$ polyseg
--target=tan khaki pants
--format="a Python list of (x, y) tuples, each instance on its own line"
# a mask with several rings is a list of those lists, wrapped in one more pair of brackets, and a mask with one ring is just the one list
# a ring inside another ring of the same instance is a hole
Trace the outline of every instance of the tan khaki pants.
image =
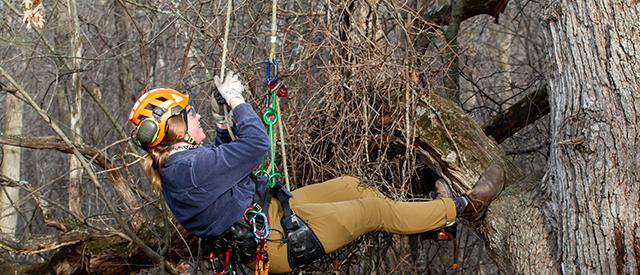
[[(310, 185), (293, 191), (294, 196), (290, 201), (291, 208), (310, 226), (321, 242), (326, 253), (330, 253), (367, 233), (379, 231), (401, 234), (412, 234), (425, 232), (444, 227), (448, 223), (454, 221), (456, 216), (455, 205), (451, 199), (440, 199), (431, 201), (413, 202), (397, 202), (389, 199), (374, 189), (359, 186), (359, 180), (353, 177), (340, 177), (322, 183)], [(269, 208), (270, 231), (267, 244), (270, 261), (269, 271), (273, 273), (282, 273), (291, 271), (287, 259), (287, 245), (280, 242), (283, 230), (280, 222), (283, 212), (279, 203), (276, 199), (272, 199)]]

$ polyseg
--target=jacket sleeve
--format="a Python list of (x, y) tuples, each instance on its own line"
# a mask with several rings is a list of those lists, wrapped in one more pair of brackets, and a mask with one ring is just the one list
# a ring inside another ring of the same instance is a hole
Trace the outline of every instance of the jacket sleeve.
[(236, 129), (235, 133), (237, 137), (234, 141), (223, 143), (218, 146), (210, 146), (196, 155), (193, 164), (193, 168), (194, 178), (197, 186), (206, 186), (212, 184), (216, 184), (215, 189), (227, 189), (249, 175), (260, 163), (269, 146), (269, 142), (265, 127), (260, 119), (253, 109), (249, 104), (243, 103), (234, 108), (234, 113)]
[[(221, 128), (217, 128), (216, 131), (216, 137), (214, 143), (215, 146), (218, 146), (222, 144), (231, 142), (232, 140), (228, 130), (226, 129)], [(233, 133), (237, 133), (237, 127), (236, 129), (235, 124), (231, 129)]]

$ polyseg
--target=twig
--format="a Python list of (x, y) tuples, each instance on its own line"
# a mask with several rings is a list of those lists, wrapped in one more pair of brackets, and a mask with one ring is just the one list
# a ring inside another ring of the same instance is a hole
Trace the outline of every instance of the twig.
[[(29, 104), (43, 119), (65, 143), (73, 149), (73, 153), (78, 159), (101, 196), (102, 199), (106, 206), (113, 215), (117, 222), (123, 229), (128, 237), (135, 243), (156, 263), (166, 263), (165, 259), (148, 246), (134, 233), (126, 222), (118, 214), (110, 199), (106, 196), (102, 185), (86, 160), (75, 144), (74, 145), (62, 130), (48, 115), (45, 111), (41, 109), (18, 83), (14, 80), (12, 76), (7, 73), (0, 65), (0, 74), (9, 80), (9, 81), (26, 100)], [(168, 269), (171, 274), (177, 274), (174, 268), (168, 265)]]

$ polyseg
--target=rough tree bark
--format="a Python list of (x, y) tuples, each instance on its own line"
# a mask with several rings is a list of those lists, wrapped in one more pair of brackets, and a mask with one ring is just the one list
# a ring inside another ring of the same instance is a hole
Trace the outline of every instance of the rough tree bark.
[[(420, 159), (461, 193), (469, 189), (489, 163), (498, 162), (507, 172), (507, 185), (497, 200), (492, 203), (485, 218), (474, 224), (507, 274), (583, 274), (637, 273), (640, 253), (640, 234), (638, 223), (640, 158), (637, 152), (639, 136), (638, 123), (640, 99), (636, 93), (640, 80), (640, 73), (635, 42), (640, 40), (637, 23), (639, 4), (629, 1), (598, 0), (587, 3), (578, 1), (550, 1), (547, 36), (554, 69), (549, 82), (553, 136), (548, 174), (542, 184), (524, 178), (505, 157), (496, 143), (486, 137), (478, 125), (453, 103), (434, 95), (419, 100), (419, 133), (412, 143)], [(145, 263), (147, 258), (141, 251), (119, 237), (88, 234), (73, 243), (58, 241), (65, 248), (58, 251), (57, 256), (83, 254), (86, 249), (90, 249), (87, 271), (116, 273), (112, 264), (101, 265), (111, 258), (121, 268), (136, 268), (123, 263)], [(158, 237), (140, 232), (146, 243), (155, 249)], [(37, 247), (22, 247), (21, 253), (32, 253)], [(394, 142), (409, 144), (400, 138)], [(100, 247), (91, 243), (102, 240)], [(175, 241), (177, 247), (183, 242)]]
[(639, 30), (640, 4), (636, 1), (599, 0), (595, 1), (557, 1), (548, 8), (548, 29), (546, 33), (551, 60), (555, 67), (550, 76), (551, 128), (552, 136), (547, 185), (551, 194), (550, 217), (557, 232), (558, 260), (564, 274), (637, 274), (640, 269), (640, 216), (638, 212), (640, 201), (640, 158), (638, 152), (640, 145), (640, 65)]
[(420, 127), (420, 139), (416, 142), (422, 157), (427, 159), (426, 164), (439, 176), (449, 181), (456, 192), (463, 193), (472, 188), (478, 177), (491, 162), (498, 162), (506, 170), (505, 188), (500, 195), (490, 206), (484, 219), (472, 224), (486, 244), (493, 257), (501, 259), (496, 263), (508, 274), (514, 273), (535, 274), (554, 274), (558, 272), (553, 256), (553, 235), (546, 223), (544, 210), (545, 194), (540, 191), (536, 182), (522, 176), (518, 169), (505, 157), (503, 152), (494, 141), (486, 136), (478, 125), (454, 103), (432, 94), (429, 98), (421, 100), (421, 107), (417, 111), (424, 113), (418, 122)]

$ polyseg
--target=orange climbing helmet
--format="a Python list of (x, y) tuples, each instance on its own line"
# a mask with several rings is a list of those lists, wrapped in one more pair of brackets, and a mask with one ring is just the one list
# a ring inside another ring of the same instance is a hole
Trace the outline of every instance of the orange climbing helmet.
[(145, 93), (137, 100), (130, 113), (129, 120), (135, 127), (131, 135), (133, 141), (139, 146), (144, 149), (152, 148), (160, 144), (164, 139), (166, 132), (166, 124), (169, 118), (180, 114), (185, 110), (189, 102), (189, 96), (169, 88), (157, 88)]

